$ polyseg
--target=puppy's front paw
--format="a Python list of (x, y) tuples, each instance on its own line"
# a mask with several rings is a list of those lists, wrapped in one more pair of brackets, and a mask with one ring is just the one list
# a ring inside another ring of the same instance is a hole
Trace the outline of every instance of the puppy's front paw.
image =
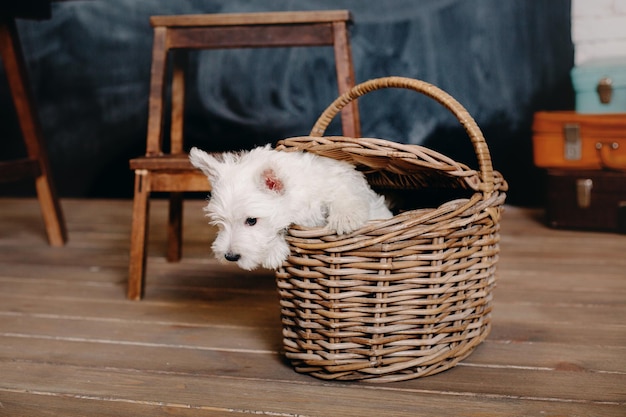
[(327, 224), (329, 228), (335, 230), (337, 234), (348, 234), (361, 227), (367, 222), (367, 212), (364, 210), (334, 210), (329, 213), (327, 220)]

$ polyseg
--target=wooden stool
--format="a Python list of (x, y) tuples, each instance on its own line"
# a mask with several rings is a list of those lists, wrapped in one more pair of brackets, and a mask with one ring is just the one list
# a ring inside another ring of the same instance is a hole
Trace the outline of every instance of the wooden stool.
[(49, 163), (41, 129), (28, 79), (27, 71), (22, 52), (16, 25), (14, 19), (9, 17), (0, 17), (0, 53), (13, 99), (28, 157), (23, 159), (0, 162), (0, 181), (9, 182), (20, 180), (26, 178), (34, 178), (37, 193), (46, 229), (49, 243), (53, 246), (63, 246), (67, 239), (66, 227), (61, 207), (51, 177)]
[[(154, 33), (146, 156), (130, 160), (130, 168), (135, 171), (135, 179), (128, 287), (127, 297), (136, 301), (142, 297), (145, 277), (150, 192), (170, 192), (167, 261), (177, 261), (181, 258), (182, 236), (183, 191), (210, 191), (211, 187), (206, 177), (190, 164), (183, 145), (184, 72), (179, 62), (174, 58), (171, 91), (171, 125), (169, 153), (164, 153), (162, 146), (162, 126), (164, 122), (164, 109), (167, 57), (169, 51), (179, 49), (214, 49), (237, 48), (313, 46), (334, 46), (338, 89), (340, 94), (354, 86), (354, 75), (347, 26), (350, 21), (350, 13), (345, 10), (330, 11), (250, 13), (244, 14), (183, 15), (175, 16), (154, 16), (150, 19)], [(342, 112), (342, 127), (345, 136), (360, 137), (360, 123), (356, 102), (352, 102)]]

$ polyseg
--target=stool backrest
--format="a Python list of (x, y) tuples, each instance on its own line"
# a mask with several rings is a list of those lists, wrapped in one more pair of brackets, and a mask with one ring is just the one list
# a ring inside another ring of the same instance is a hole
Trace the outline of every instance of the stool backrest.
[[(354, 74), (347, 30), (347, 25), (350, 21), (350, 13), (344, 9), (331, 11), (287, 12), (161, 16), (154, 16), (149, 20), (154, 29), (149, 106), (149, 113), (146, 156), (163, 154), (163, 134), (168, 52), (178, 49), (215, 49), (312, 46), (333, 46), (336, 66), (338, 91), (342, 94), (354, 86)], [(173, 62), (171, 92), (171, 113), (170, 154), (183, 154), (183, 120), (185, 83), (184, 70), (181, 60), (174, 58)], [(342, 112), (343, 135), (351, 137), (360, 137), (360, 123), (357, 105), (355, 101)]]

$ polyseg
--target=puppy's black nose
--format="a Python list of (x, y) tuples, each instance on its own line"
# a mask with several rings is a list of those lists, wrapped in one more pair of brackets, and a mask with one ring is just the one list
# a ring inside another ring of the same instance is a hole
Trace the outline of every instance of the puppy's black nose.
[(224, 255), (226, 260), (233, 262), (234, 262), (238, 261), (241, 257), (241, 255), (229, 252)]

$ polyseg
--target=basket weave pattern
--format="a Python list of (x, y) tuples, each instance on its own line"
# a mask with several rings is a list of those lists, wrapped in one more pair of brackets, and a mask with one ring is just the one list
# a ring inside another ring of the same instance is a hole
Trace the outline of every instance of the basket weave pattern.
[[(491, 305), (499, 247), (499, 222), (507, 184), (499, 173), (493, 170), (487, 146), (477, 125), (464, 108), (446, 93), (427, 83), (407, 78), (388, 77), (364, 82), (337, 99), (320, 117), (310, 136), (286, 139), (280, 142), (277, 149), (284, 151), (304, 150), (332, 158), (349, 161), (366, 173), (371, 184), (382, 189), (418, 190), (433, 185), (469, 190), (470, 197), (448, 201), (435, 208), (418, 208), (402, 212), (387, 220), (372, 221), (353, 233), (339, 236), (329, 229), (294, 226), (286, 233), (292, 254), (276, 273), (281, 309), (285, 354), (296, 370), (324, 379), (359, 380), (386, 382), (410, 379), (434, 374), (450, 368), (469, 355), (488, 335), (491, 325)], [(471, 140), (478, 159), (479, 172), (427, 148), (367, 138), (321, 137), (331, 119), (349, 102), (371, 91), (383, 88), (407, 88), (429, 96), (449, 109), (463, 125)]]

